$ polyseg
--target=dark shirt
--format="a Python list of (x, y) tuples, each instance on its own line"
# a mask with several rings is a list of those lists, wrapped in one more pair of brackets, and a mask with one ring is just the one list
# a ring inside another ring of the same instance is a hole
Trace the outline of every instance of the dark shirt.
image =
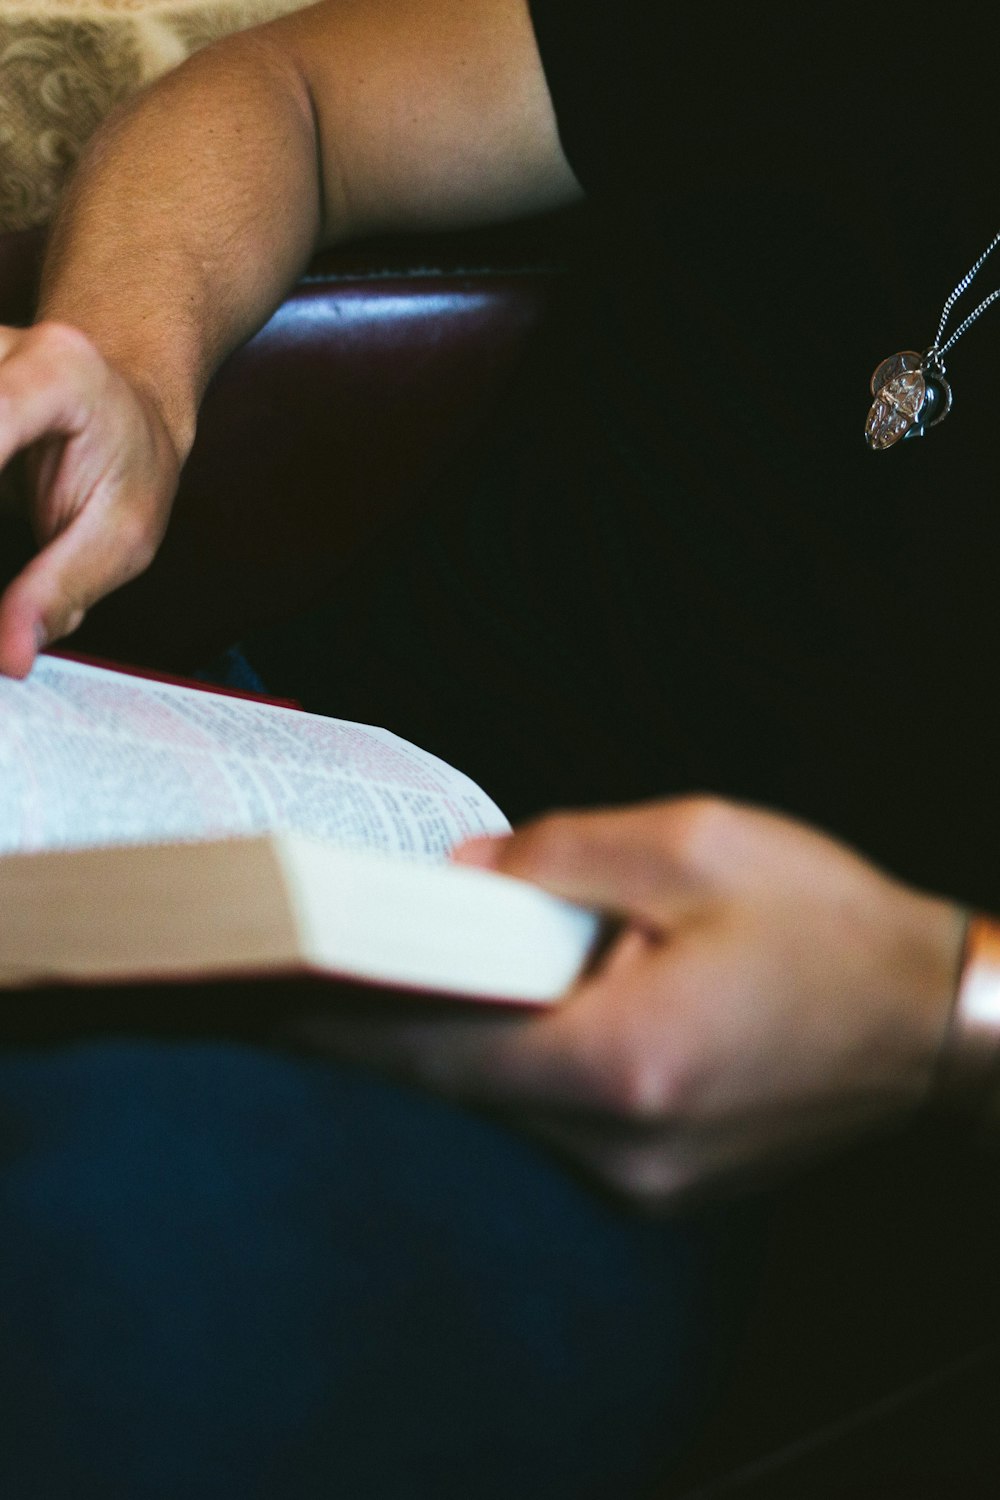
[[(347, 601), (256, 655), (265, 671), (316, 709), (385, 722), (461, 764), (516, 817), (550, 806), (604, 803), (695, 790), (745, 797), (799, 814), (851, 840), (910, 880), (1000, 908), (1000, 716), (991, 709), (1000, 523), (990, 470), (1000, 354), (1000, 308), (987, 313), (948, 357), (956, 408), (939, 430), (887, 453), (870, 454), (862, 439), (871, 370), (885, 354), (930, 343), (944, 299), (997, 229), (991, 61), (970, 6), (948, 12), (946, 39), (937, 11), (776, 4), (669, 7), (627, 0), (602, 10), (571, 0), (532, 0), (536, 29), (566, 152), (593, 206), (579, 267), (489, 451)], [(951, 326), (1000, 280), (1000, 250), (957, 311)]]

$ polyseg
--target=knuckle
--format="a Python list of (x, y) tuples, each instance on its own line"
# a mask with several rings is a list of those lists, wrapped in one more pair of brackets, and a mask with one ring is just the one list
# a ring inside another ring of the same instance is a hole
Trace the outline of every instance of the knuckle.
[(698, 1070), (673, 1046), (668, 1058), (658, 1049), (644, 1049), (629, 1053), (610, 1064), (604, 1075), (604, 1104), (621, 1122), (638, 1127), (653, 1127), (676, 1122), (691, 1114), (699, 1091)]
[(57, 630), (59, 635), (69, 635), (76, 631), (83, 622), (86, 612), (82, 605), (74, 605), (69, 607), (58, 624)]
[(46, 642), (51, 643), (71, 634), (78, 628), (85, 618), (86, 610), (80, 601), (63, 594), (53, 600), (44, 612), (42, 621)]
[(676, 806), (673, 827), (673, 842), (692, 863), (698, 865), (713, 862), (716, 855), (728, 846), (736, 814), (734, 806), (723, 798), (706, 794), (686, 798)]
[(95, 347), (82, 331), (72, 325), (56, 321), (45, 321), (34, 326), (27, 335), (29, 345), (47, 357), (61, 362), (69, 360), (89, 360), (97, 357)]
[(132, 576), (145, 570), (152, 562), (158, 547), (159, 533), (146, 517), (129, 512), (119, 520), (116, 529), (116, 538), (123, 561)]
[(663, 1122), (670, 1114), (670, 1091), (662, 1061), (647, 1055), (623, 1057), (608, 1068), (604, 1081), (605, 1104), (620, 1121), (634, 1125), (655, 1125)]

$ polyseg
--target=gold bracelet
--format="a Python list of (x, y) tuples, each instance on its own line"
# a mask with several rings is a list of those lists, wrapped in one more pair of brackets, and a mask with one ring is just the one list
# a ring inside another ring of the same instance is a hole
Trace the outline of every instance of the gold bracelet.
[(968, 920), (954, 1004), (941, 1048), (939, 1082), (943, 1093), (964, 1097), (967, 1103), (983, 1105), (1000, 1072), (1000, 919), (973, 911)]

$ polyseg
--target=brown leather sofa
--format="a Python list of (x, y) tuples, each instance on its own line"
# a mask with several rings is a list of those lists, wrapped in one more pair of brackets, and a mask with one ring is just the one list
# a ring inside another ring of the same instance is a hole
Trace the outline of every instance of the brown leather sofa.
[[(264, 329), (220, 371), (209, 394), (168, 539), (150, 573), (94, 611), (79, 639), (80, 648), (140, 664), (185, 670), (259, 623), (280, 617), (326, 587), (425, 493), (443, 468), (483, 425), (532, 336), (562, 265), (562, 230), (531, 225), (492, 237), (373, 247), (320, 258)], [(993, 1224), (998, 1163), (973, 1151), (959, 1127), (930, 1123), (817, 1168), (779, 1196), (757, 1304), (718, 1401), (680, 1472), (664, 1477), (656, 1495), (688, 1500), (821, 1500), (850, 1493), (854, 1500), (943, 1500), (1000, 1494), (1000, 1235)], [(0, 236), (0, 323), (28, 320), (41, 242), (36, 234)], [(14, 568), (25, 537), (9, 527), (0, 537), (0, 576)]]

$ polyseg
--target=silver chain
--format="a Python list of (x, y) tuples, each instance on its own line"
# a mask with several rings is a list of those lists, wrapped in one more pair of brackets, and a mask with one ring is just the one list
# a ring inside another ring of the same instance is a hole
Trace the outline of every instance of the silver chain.
[(943, 307), (936, 335), (928, 353), (940, 371), (944, 373), (943, 356), (1000, 295), (1000, 286), (991, 292), (959, 325), (943, 345), (940, 343), (951, 311), (957, 301), (968, 288), (987, 259), (1000, 242), (999, 232), (950, 294)]

